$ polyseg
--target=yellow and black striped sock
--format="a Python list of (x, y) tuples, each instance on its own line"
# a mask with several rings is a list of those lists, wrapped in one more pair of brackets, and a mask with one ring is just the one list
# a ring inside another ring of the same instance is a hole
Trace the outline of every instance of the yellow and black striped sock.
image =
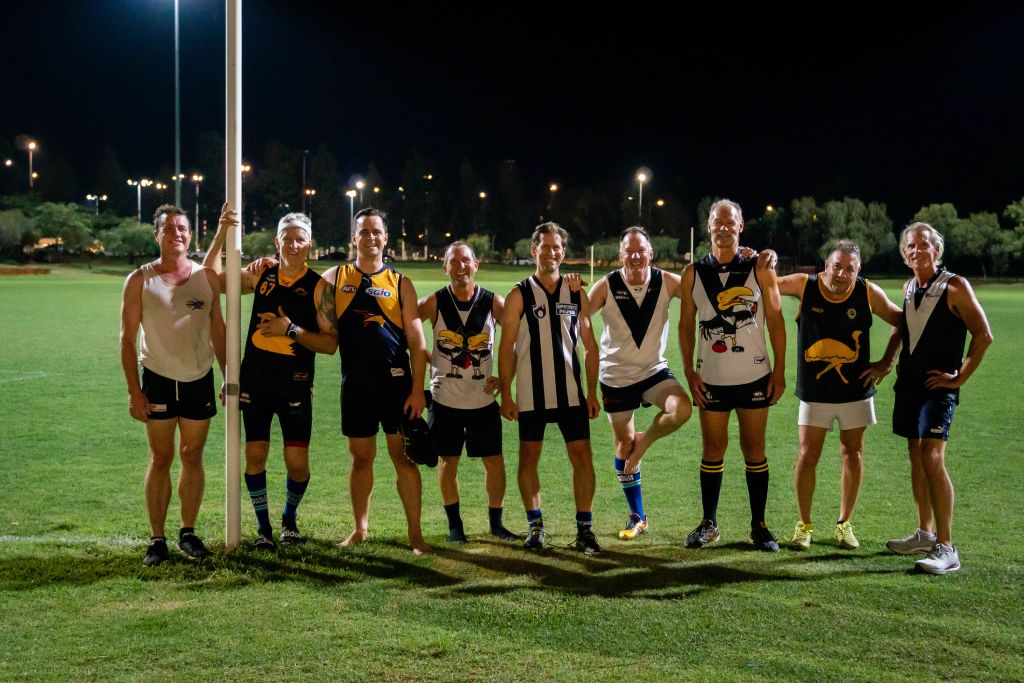
[(746, 462), (746, 478), (751, 514), (751, 526), (758, 526), (765, 521), (765, 513), (768, 494), (769, 476), (769, 470), (766, 458), (758, 462)]
[(704, 518), (717, 523), (717, 511), (724, 469), (724, 460), (712, 461), (702, 460), (700, 464), (700, 484)]

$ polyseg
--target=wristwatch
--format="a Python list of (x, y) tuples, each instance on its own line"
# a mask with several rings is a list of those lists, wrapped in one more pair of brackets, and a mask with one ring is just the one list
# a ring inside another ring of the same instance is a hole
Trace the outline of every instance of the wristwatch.
[(299, 327), (293, 323), (290, 323), (287, 329), (286, 334), (287, 337), (293, 340), (297, 340), (297, 336), (299, 331)]

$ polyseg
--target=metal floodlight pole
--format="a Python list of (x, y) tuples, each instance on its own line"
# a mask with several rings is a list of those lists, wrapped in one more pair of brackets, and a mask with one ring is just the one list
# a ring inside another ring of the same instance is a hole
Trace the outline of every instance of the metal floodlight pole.
[(180, 97), (180, 52), (179, 29), (179, 0), (174, 1), (174, 29), (175, 79), (174, 87), (175, 91), (175, 206), (181, 207), (181, 136)]
[[(240, 279), (241, 263), (241, 225), (228, 232), (226, 248), (226, 334), (225, 407), (226, 416), (225, 437), (225, 545), (230, 551), (239, 545), (241, 536), (241, 430), (239, 406), (239, 390), (241, 303)], [(241, 166), (242, 126), (242, 0), (226, 0), (226, 173), (226, 197), (239, 216), (243, 215)]]

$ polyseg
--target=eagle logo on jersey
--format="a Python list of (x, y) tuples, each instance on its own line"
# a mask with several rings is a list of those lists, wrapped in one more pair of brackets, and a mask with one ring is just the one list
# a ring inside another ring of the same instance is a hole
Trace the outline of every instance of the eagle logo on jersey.
[(195, 298), (192, 298), (185, 303), (187, 307), (192, 310), (202, 310), (205, 305), (203, 301)]
[(718, 313), (708, 320), (698, 322), (701, 335), (706, 341), (716, 337), (711, 349), (716, 353), (723, 353), (730, 348), (726, 340), (732, 342), (731, 351), (735, 353), (744, 353), (744, 347), (737, 344), (737, 331), (755, 322), (754, 318), (757, 308), (757, 303), (752, 290), (744, 286), (727, 288), (716, 296)]
[(532, 309), (534, 316), (538, 319), (542, 319), (546, 317), (547, 313), (547, 308), (546, 304), (535, 304)]
[(372, 324), (376, 324), (382, 327), (385, 327), (385, 321), (382, 315), (363, 310), (355, 310), (354, 312), (363, 316), (363, 328), (369, 327)]
[[(253, 345), (257, 348), (268, 352), (288, 356), (295, 356), (294, 343), (291, 339), (285, 336), (265, 336), (259, 328), (252, 335)], [(269, 322), (279, 317), (271, 312), (257, 313), (259, 320), (263, 323)]]
[(485, 377), (480, 369), (481, 362), (491, 356), (492, 342), (490, 337), (487, 333), (483, 333), (467, 336), (454, 331), (445, 329), (440, 331), (436, 342), (439, 353), (450, 361), (451, 365), (449, 372), (444, 376), (454, 379), (462, 379), (461, 371), (473, 367), (472, 379), (482, 381)]

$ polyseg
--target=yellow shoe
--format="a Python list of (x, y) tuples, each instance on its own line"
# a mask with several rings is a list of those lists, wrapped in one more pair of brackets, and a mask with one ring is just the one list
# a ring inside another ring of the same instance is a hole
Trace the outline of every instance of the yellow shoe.
[(847, 549), (855, 549), (859, 548), (860, 543), (854, 534), (852, 526), (848, 521), (836, 525), (834, 533), (836, 539), (841, 547)]
[(638, 515), (631, 513), (626, 527), (618, 533), (621, 540), (634, 540), (646, 530), (648, 526), (648, 521), (639, 517)]
[(806, 550), (810, 547), (813, 530), (813, 526), (809, 524), (805, 525), (802, 521), (797, 521), (793, 536), (790, 542), (791, 549), (800, 550)]

